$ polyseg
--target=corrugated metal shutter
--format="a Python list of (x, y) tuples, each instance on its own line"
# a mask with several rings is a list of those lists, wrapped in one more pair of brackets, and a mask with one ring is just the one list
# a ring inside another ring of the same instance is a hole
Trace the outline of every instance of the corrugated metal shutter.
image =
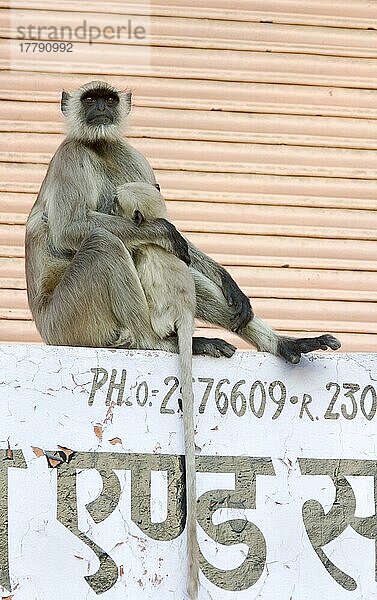
[[(2, 41), (1, 67), (0, 212), (0, 339), (4, 341), (35, 341), (39, 339), (27, 308), (23, 267), (24, 224), (49, 161), (63, 135), (58, 101), (61, 88), (72, 89), (93, 78), (103, 78), (134, 91), (135, 107), (130, 124), (130, 141), (150, 159), (167, 198), (172, 219), (196, 244), (226, 266), (253, 300), (254, 310), (280, 330), (291, 333), (332, 331), (341, 337), (345, 350), (377, 351), (377, 74), (377, 3), (361, 0), (237, 0), (231, 3), (226, 0), (162, 0), (142, 3), (135, 0), (126, 2), (130, 15), (150, 15), (151, 51), (149, 64), (140, 64), (137, 46), (132, 50), (135, 61), (125, 62), (121, 41), (93, 45), (81, 44), (79, 54), (39, 56), (34, 62), (21, 54), (10, 56), (8, 41)], [(125, 3), (109, 1), (57, 1), (13, 0), (13, 13), (1, 12), (1, 37), (16, 36), (15, 21), (34, 22), (37, 14), (43, 24), (81, 23), (83, 17), (98, 25), (125, 13)]]

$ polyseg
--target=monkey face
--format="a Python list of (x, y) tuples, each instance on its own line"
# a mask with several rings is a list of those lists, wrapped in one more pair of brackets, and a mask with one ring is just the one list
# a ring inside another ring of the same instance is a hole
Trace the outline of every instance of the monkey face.
[(127, 218), (131, 218), (140, 225), (144, 221), (150, 221), (161, 218), (167, 219), (167, 212), (164, 200), (162, 196), (155, 185), (140, 181), (123, 184), (117, 188), (117, 202), (119, 206), (120, 213)]
[(92, 126), (104, 125), (104, 126), (113, 124), (118, 120), (117, 109), (120, 100), (118, 94), (107, 89), (96, 88), (97, 89), (86, 91), (81, 97), (81, 103), (87, 125)]
[(61, 109), (67, 120), (67, 132), (69, 137), (85, 143), (97, 142), (101, 140), (114, 141), (120, 139), (126, 124), (126, 119), (131, 109), (131, 92), (119, 91), (108, 83), (101, 81), (93, 81), (84, 85), (71, 96), (67, 91), (62, 91), (61, 102)]

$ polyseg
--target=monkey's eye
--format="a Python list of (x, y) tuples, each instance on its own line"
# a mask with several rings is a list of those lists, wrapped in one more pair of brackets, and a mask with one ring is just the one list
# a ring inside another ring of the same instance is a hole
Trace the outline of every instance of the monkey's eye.
[(96, 100), (92, 97), (89, 96), (85, 98), (85, 102), (88, 104), (93, 104), (95, 101)]
[(106, 102), (109, 104), (114, 104), (116, 102), (116, 98), (113, 96), (109, 96), (106, 98)]

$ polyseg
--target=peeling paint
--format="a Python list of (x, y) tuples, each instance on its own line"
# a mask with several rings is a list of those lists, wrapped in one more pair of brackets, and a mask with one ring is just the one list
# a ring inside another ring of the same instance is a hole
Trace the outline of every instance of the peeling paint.
[[(183, 440), (177, 357), (164, 353), (28, 346), (1, 346), (0, 357), (0, 411), (0, 597), (14, 600), (79, 599), (92, 600), (102, 593), (108, 600), (185, 600), (185, 577), (186, 569)], [(296, 600), (326, 598), (333, 600), (377, 600), (376, 567), (377, 514), (375, 492), (377, 477), (377, 357), (373, 355), (313, 355), (294, 368), (264, 353), (236, 354), (230, 361), (194, 358), (195, 425), (197, 446), (198, 532), (201, 553), (200, 600), (278, 600)], [(151, 484), (154, 471), (162, 473), (158, 485)]]
[(122, 445), (123, 443), (121, 438), (117, 437), (110, 439), (109, 441), (111, 445), (115, 445), (119, 444)]
[(96, 436), (99, 440), (100, 441), (102, 441), (103, 437), (103, 430), (102, 426), (97, 425), (93, 427), (94, 432)]
[(44, 456), (44, 452), (41, 448), (33, 447), (32, 448), (32, 449), (34, 453), (38, 458), (42, 456)]

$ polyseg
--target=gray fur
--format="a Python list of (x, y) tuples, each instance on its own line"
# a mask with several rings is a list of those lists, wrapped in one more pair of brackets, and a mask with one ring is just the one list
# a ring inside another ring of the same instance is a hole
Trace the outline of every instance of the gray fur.
[[(37, 199), (28, 218), (26, 229), (26, 273), (29, 304), (38, 329), (45, 341), (51, 344), (105, 347), (120, 345), (121, 341), (135, 347), (161, 347), (152, 331), (144, 336), (137, 323), (148, 323), (148, 307), (130, 255), (140, 243), (153, 242), (188, 262), (187, 243), (171, 224), (163, 219), (155, 220), (152, 226), (146, 223), (141, 227), (114, 215), (100, 213), (97, 208), (103, 199), (115, 194), (116, 185), (132, 180), (155, 181), (152, 169), (143, 156), (121, 139), (119, 128), (118, 139), (114, 139), (114, 130), (110, 131), (110, 143), (105, 133), (103, 139), (93, 141), (93, 133), (89, 126), (87, 140), (83, 139), (83, 124), (78, 139), (70, 134), (58, 149), (50, 164)], [(68, 119), (77, 119), (70, 102), (79, 103), (80, 89), (68, 102)], [(118, 110), (120, 125), (129, 109), (121, 107), (122, 97)], [(173, 343), (162, 343), (163, 349), (172, 349)], [(129, 306), (138, 308), (127, 318)], [(135, 328), (128, 326), (133, 319)], [(69, 120), (69, 130), (74, 130)], [(112, 258), (107, 263), (105, 256)], [(138, 319), (133, 316), (139, 311)], [(123, 168), (126, 163), (129, 171)]]
[[(68, 135), (52, 159), (36, 202), (30, 214), (26, 229), (26, 272), (29, 304), (40, 334), (48, 343), (80, 345), (111, 346), (119, 331), (127, 326), (118, 320), (120, 313), (126, 325), (136, 311), (142, 320), (145, 300), (130, 254), (139, 243), (152, 242), (178, 254), (187, 261), (185, 242), (168, 222), (160, 220), (152, 226), (145, 224), (138, 227), (113, 215), (103, 214), (109, 207), (109, 198), (113, 197), (118, 186), (129, 182), (142, 181), (156, 185), (154, 173), (146, 159), (122, 138), (130, 108), (131, 94), (122, 93), (103, 82), (90, 82), (71, 95), (64, 91), (62, 98), (62, 108), (67, 120)], [(234, 331), (260, 350), (279, 355), (296, 363), (301, 354), (318, 348), (317, 338), (298, 339), (294, 351), (285, 351), (288, 346), (292, 350), (292, 339), (279, 336), (259, 318), (254, 318), (249, 301), (225, 269), (189, 243), (189, 253), (196, 286), (197, 304), (197, 316), (204, 320)], [(102, 126), (94, 131), (84, 123), (79, 99), (83, 93), (104, 86), (111, 92), (117, 93), (121, 99), (117, 109), (118, 121), (110, 128)], [(221, 341), (193, 339), (193, 352), (229, 355), (235, 348)], [(139, 332), (127, 342), (145, 347), (161, 348), (161, 342), (150, 333), (144, 337)], [(103, 256), (95, 252), (89, 243), (94, 232), (102, 239)], [(110, 234), (122, 241), (122, 252), (111, 243), (106, 251), (107, 238), (113, 239)], [(333, 348), (340, 343), (330, 335), (322, 345)], [(173, 339), (162, 344), (163, 349), (177, 350), (177, 346)], [(97, 266), (108, 256), (109, 270)], [(88, 277), (92, 294), (86, 294), (84, 282)], [(115, 288), (119, 297), (117, 301), (109, 291)], [(113, 303), (124, 306), (123, 310), (113, 310)], [(63, 300), (69, 308), (68, 313), (61, 310)], [(84, 322), (79, 302), (83, 302)]]

